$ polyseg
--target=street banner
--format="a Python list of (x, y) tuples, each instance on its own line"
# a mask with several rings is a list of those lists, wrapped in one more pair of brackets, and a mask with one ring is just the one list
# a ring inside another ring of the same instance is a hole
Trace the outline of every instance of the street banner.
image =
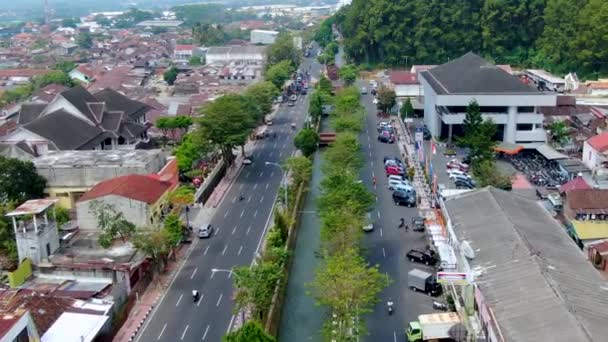
[(444, 285), (448, 284), (457, 285), (467, 285), (471, 282), (467, 279), (467, 274), (463, 272), (437, 272), (437, 282)]

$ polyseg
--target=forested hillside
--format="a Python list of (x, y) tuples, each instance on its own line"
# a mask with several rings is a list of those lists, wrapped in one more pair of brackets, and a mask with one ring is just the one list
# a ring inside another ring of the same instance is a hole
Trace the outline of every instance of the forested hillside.
[(412, 64), (438, 64), (460, 56), (468, 51), (473, 51), (497, 63), (540, 67), (559, 73), (575, 71), (582, 76), (608, 75), (608, 0), (379, 0), (353, 0), (351, 5), (344, 8), (336, 14), (336, 22), (343, 34), (346, 51), (355, 62), (376, 64), (397, 65)]

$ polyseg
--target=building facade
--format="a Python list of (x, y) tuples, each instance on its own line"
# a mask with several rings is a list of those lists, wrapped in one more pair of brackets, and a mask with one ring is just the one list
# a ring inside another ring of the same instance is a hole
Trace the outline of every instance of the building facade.
[(274, 43), (279, 33), (278, 31), (264, 30), (252, 30), (250, 33), (250, 40), (251, 44), (260, 44), (269, 45)]
[(467, 106), (475, 100), (479, 105), (484, 119), (492, 119), (498, 126), (498, 140), (521, 145), (527, 148), (534, 148), (546, 142), (546, 132), (543, 126), (544, 117), (539, 111), (539, 106), (555, 106), (557, 94), (541, 92), (523, 83), (519, 79), (472, 53), (467, 54), (448, 63), (420, 72), (420, 81), (424, 90), (424, 120), (432, 136), (451, 138), (453, 134), (461, 134)]

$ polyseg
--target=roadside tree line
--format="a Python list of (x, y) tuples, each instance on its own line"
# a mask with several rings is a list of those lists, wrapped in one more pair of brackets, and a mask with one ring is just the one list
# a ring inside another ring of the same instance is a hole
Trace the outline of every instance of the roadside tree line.
[(377, 295), (389, 282), (388, 276), (380, 272), (377, 265), (369, 265), (362, 256), (361, 242), (368, 212), (371, 210), (374, 200), (373, 196), (359, 179), (359, 173), (363, 163), (360, 146), (357, 135), (363, 128), (364, 110), (360, 103), (360, 95), (357, 88), (349, 87), (338, 92), (333, 100), (335, 107), (331, 115), (331, 123), (337, 134), (336, 141), (324, 152), (322, 170), (325, 178), (321, 183), (321, 194), (317, 206), (321, 222), (321, 245), (319, 253), (322, 259), (315, 272), (315, 279), (308, 284), (309, 292), (319, 304), (328, 308), (330, 313), (324, 325), (323, 334), (326, 340), (343, 341), (365, 335), (366, 330), (363, 315), (371, 310), (377, 299)]

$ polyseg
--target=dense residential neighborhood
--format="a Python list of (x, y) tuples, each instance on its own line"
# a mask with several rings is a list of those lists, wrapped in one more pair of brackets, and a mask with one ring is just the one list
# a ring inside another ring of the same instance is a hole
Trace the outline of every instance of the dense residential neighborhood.
[(601, 13), (608, 11), (608, 3), (602, 0), (492, 1), (454, 1), (264, 0), (193, 3), (178, 0), (126, 3), (117, 1), (25, 0), (0, 7), (0, 341), (57, 342), (110, 341), (125, 342), (172, 341), (459, 341), (604, 341), (608, 335), (608, 147), (608, 73)]

